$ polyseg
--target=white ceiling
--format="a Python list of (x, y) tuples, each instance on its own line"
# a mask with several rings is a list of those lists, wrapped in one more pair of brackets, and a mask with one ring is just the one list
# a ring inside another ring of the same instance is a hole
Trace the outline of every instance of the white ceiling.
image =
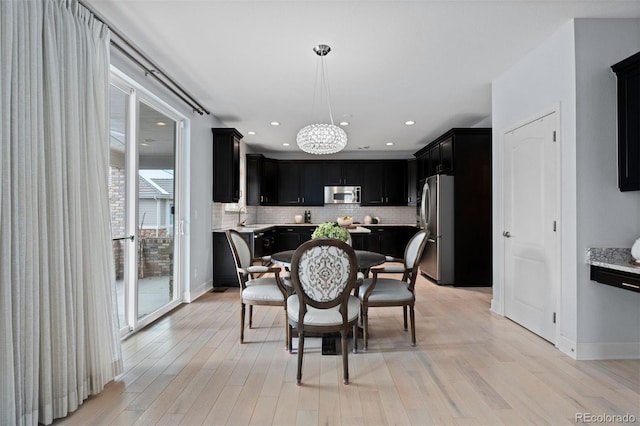
[[(245, 137), (244, 141), (259, 151), (298, 151), (294, 138), (301, 127), (314, 122), (327, 122), (329, 117), (326, 103), (313, 102), (316, 69), (319, 59), (311, 49), (321, 43), (329, 44), (333, 50), (326, 58), (329, 73), (334, 121), (348, 121), (349, 142), (345, 151), (358, 151), (358, 146), (368, 146), (381, 157), (411, 154), (452, 127), (490, 126), (491, 104), (491, 82), (572, 18), (640, 18), (640, 0), (612, 0), (486, 1), (482, 0), (364, 1), (263, 1), (87, 0), (88, 4), (102, 15), (228, 126), (237, 128)], [(417, 121), (414, 126), (405, 126), (407, 119)], [(281, 125), (273, 128), (270, 121), (279, 121)]]

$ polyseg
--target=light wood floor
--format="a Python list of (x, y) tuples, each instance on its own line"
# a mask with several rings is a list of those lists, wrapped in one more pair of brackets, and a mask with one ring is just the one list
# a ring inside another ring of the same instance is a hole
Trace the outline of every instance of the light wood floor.
[(88, 399), (79, 410), (56, 424), (75, 425), (97, 424), (240, 425), (285, 425), (482, 424), (486, 425), (563, 424), (576, 423), (576, 413), (599, 415), (632, 415), (640, 422), (640, 361), (575, 361), (561, 353), (550, 344), (505, 318), (489, 313), (491, 289), (439, 287), (420, 277), (416, 307), (417, 347), (411, 348), (409, 334), (402, 329), (402, 312), (400, 308), (370, 308), (370, 350), (349, 355), (351, 384), (346, 386), (341, 383), (341, 356), (321, 355), (319, 339), (307, 340), (303, 370), (303, 387), (295, 384), (296, 356), (284, 351), (284, 310), (273, 307), (255, 307), (253, 329), (246, 332), (244, 345), (239, 344), (239, 303), (237, 290), (207, 294), (191, 304), (182, 307), (123, 342), (125, 372), (99, 395)]

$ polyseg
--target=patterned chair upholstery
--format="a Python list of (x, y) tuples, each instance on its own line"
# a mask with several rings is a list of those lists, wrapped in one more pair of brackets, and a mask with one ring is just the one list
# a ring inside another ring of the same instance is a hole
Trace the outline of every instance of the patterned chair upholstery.
[[(395, 262), (400, 261), (403, 265), (391, 265), (371, 269), (372, 278), (364, 279), (358, 290), (358, 296), (360, 300), (363, 326), (363, 344), (365, 351), (368, 347), (368, 308), (383, 306), (403, 306), (404, 327), (407, 331), (407, 307), (409, 308), (411, 325), (411, 336), (412, 346), (416, 346), (415, 327), (415, 316), (414, 312), (415, 298), (414, 288), (418, 272), (418, 265), (427, 241), (428, 233), (424, 231), (420, 231), (411, 238), (406, 247), (404, 259), (398, 259), (388, 258), (387, 261)], [(381, 274), (402, 273), (402, 279), (390, 278), (382, 278)]]
[[(315, 239), (302, 244), (294, 253), (291, 264), (291, 279), (296, 293), (287, 298), (287, 308), (290, 340), (293, 328), (297, 329), (299, 341), (298, 352), (297, 384), (301, 385), (305, 332), (330, 333), (341, 332), (344, 383), (349, 384), (348, 361), (348, 333), (353, 327), (353, 351), (357, 351), (357, 326), (360, 303), (357, 297), (350, 295), (357, 278), (357, 260), (354, 250), (344, 242), (334, 239)], [(288, 345), (291, 351), (291, 339)]]
[[(252, 328), (253, 305), (283, 306), (286, 320), (286, 298), (288, 293), (282, 283), (280, 276), (280, 268), (262, 265), (254, 266), (254, 261), (262, 261), (262, 259), (252, 259), (250, 249), (247, 243), (240, 233), (234, 230), (227, 230), (226, 234), (233, 256), (239, 280), (241, 300), (241, 319), (240, 342), (244, 344), (244, 334), (246, 310), (246, 305), (249, 305), (249, 328)], [(289, 344), (288, 329), (287, 323), (285, 320), (285, 348)], [(262, 275), (274, 273), (274, 275), (264, 276)]]

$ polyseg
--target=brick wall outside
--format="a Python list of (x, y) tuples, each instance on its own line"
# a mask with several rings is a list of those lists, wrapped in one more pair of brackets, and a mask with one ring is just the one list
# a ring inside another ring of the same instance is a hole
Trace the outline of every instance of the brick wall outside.
[[(144, 229), (140, 231), (139, 240), (141, 244), (142, 250), (139, 256), (138, 274), (140, 278), (172, 275), (173, 243), (173, 237), (167, 229)], [(112, 236), (125, 236), (125, 170), (111, 165), (109, 179), (109, 191), (112, 232)], [(123, 279), (124, 269), (125, 244), (129, 244), (129, 240), (120, 240), (112, 242), (117, 281)]]

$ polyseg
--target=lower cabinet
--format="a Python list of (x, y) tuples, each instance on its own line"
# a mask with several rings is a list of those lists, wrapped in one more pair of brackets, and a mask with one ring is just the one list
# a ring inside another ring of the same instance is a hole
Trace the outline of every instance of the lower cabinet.
[[(224, 232), (213, 232), (213, 287), (239, 287), (238, 278), (232, 253), (228, 241)], [(243, 233), (242, 235), (249, 244), (250, 247), (253, 247), (254, 233)]]
[(311, 235), (317, 226), (297, 226), (295, 227), (277, 227), (277, 251), (294, 250), (300, 246), (303, 243), (311, 239)]
[[(307, 226), (278, 226), (264, 231), (246, 232), (242, 234), (252, 251), (252, 257), (259, 257), (269, 255), (279, 251), (294, 250), (303, 243), (310, 240), (312, 234), (316, 227), (314, 224)], [(377, 252), (389, 256), (403, 258), (406, 245), (410, 238), (420, 229), (410, 226), (367, 226), (372, 233), (352, 233), (352, 245), (355, 250), (365, 250)], [(230, 246), (223, 231), (213, 232), (213, 287), (239, 287), (238, 280)]]
[(420, 230), (418, 228), (409, 226), (366, 226), (372, 231), (368, 234), (360, 234), (364, 235), (357, 244), (362, 244), (362, 248), (356, 246), (354, 239), (354, 248), (377, 252), (389, 256), (400, 258), (404, 258), (404, 252), (407, 244), (411, 237)]

